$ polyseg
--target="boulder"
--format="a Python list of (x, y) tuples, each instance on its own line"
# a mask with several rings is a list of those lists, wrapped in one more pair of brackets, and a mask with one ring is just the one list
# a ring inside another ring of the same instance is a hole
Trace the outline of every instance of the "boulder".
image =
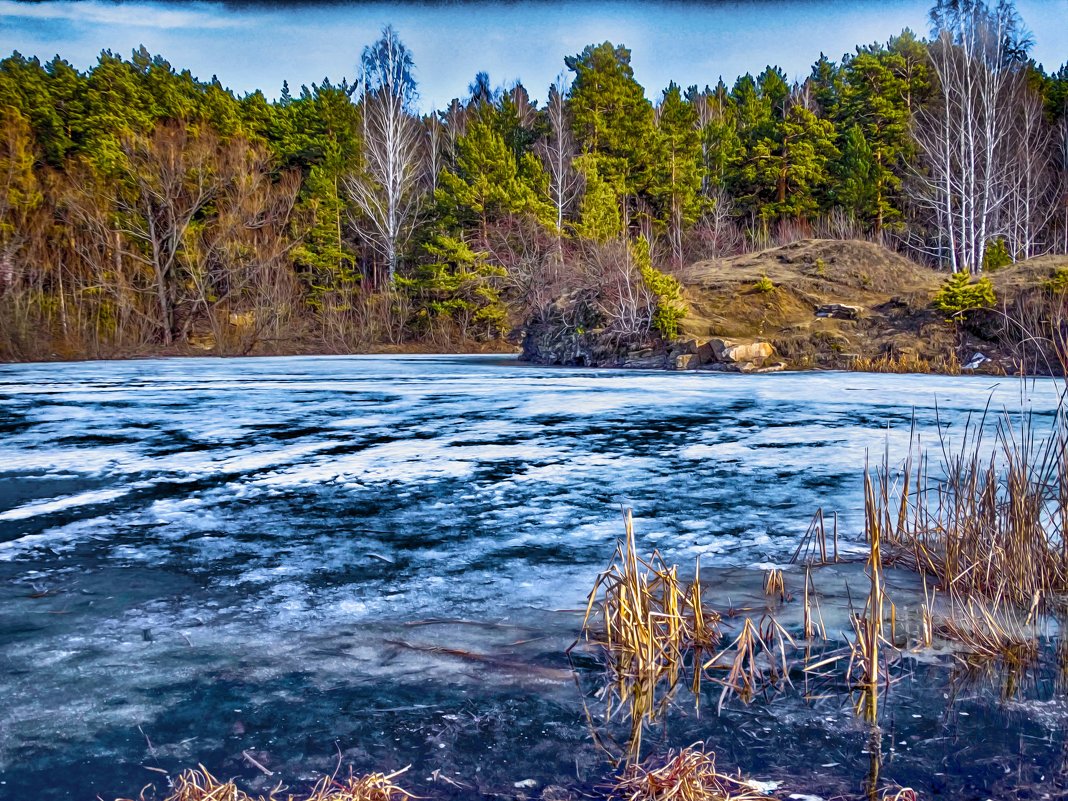
[(673, 366), (675, 370), (684, 370), (697, 369), (701, 364), (699, 357), (695, 354), (684, 354), (674, 356)]
[(633, 354), (629, 354), (623, 361), (621, 367), (631, 369), (662, 369), (667, 366), (664, 357), (660, 355), (642, 356), (638, 357)]
[(817, 307), (815, 311), (816, 317), (850, 320), (857, 320), (863, 310), (861, 307), (842, 304), (825, 304)]
[(706, 365), (715, 361), (715, 355), (712, 347), (709, 342), (703, 342), (698, 344), (695, 353), (699, 361), (699, 365)]
[(761, 364), (775, 353), (774, 348), (770, 343), (762, 341), (750, 342), (740, 342), (733, 340), (721, 338), (713, 338), (708, 343), (717, 361), (736, 364), (749, 363)]

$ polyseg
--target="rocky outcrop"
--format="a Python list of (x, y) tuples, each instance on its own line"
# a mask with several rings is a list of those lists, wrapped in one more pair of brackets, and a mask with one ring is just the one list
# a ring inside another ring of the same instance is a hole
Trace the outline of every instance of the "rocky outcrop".
[(849, 320), (855, 320), (859, 318), (863, 310), (862, 308), (858, 306), (836, 303), (819, 305), (815, 311), (815, 316), (819, 318), (825, 318)]
[(785, 363), (777, 360), (774, 346), (767, 341), (720, 338), (703, 339), (686, 338), (667, 343), (658, 340), (641, 342), (622, 340), (601, 329), (566, 328), (546, 321), (541, 324), (528, 326), (523, 338), (523, 359), (534, 363), (571, 366), (608, 367), (635, 369), (707, 370), (737, 372), (769, 372), (784, 369)]

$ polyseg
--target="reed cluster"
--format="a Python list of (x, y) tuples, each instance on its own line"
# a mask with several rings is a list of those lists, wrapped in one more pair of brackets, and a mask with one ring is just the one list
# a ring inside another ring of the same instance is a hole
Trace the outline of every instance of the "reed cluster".
[[(254, 796), (245, 792), (233, 780), (221, 781), (211, 774), (202, 764), (198, 768), (184, 771), (173, 780), (171, 791), (162, 801), (407, 801), (416, 797), (394, 783), (395, 779), (405, 772), (408, 768), (389, 774), (375, 773), (339, 779), (335, 776), (324, 777), (317, 783), (309, 794), (297, 796), (288, 793), (280, 785), (264, 795)], [(141, 801), (149, 797), (147, 786), (140, 795)]]
[(771, 798), (743, 780), (719, 772), (716, 767), (714, 753), (705, 750), (699, 744), (674, 752), (669, 752), (666, 757), (628, 766), (608, 790), (609, 801), (771, 801)]
[(686, 655), (713, 647), (720, 639), (720, 614), (703, 608), (699, 562), (692, 582), (686, 584), (679, 579), (677, 565), (668, 566), (656, 550), (648, 560), (639, 557), (635, 546), (632, 515), (628, 509), (625, 514), (625, 541), (617, 546), (615, 557), (608, 569), (599, 575), (591, 592), (583, 624), (583, 634), (587, 641), (603, 646), (612, 670), (618, 675), (635, 678), (679, 675)]
[(1015, 422), (1006, 415), (995, 424), (993, 448), (986, 448), (986, 415), (974, 424), (969, 420), (956, 447), (942, 434), (940, 475), (932, 477), (930, 460), (914, 435), (908, 456), (899, 470), (891, 471), (885, 461), (876, 478), (880, 489), (871, 500), (885, 537), (890, 562), (911, 568), (934, 580), (938, 588), (954, 599), (1005, 602), (1028, 609), (1049, 605), (1062, 608), (1068, 591), (1068, 458), (1068, 434), (1062, 409), (1047, 432), (1040, 432), (1032, 415), (1025, 415)]

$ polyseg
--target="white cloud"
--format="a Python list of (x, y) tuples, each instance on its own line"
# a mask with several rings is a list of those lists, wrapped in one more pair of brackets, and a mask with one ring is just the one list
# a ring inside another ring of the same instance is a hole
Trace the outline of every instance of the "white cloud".
[(241, 23), (234, 17), (225, 15), (226, 11), (216, 4), (205, 4), (195, 9), (149, 4), (124, 3), (120, 4), (65, 0), (57, 0), (53, 2), (29, 4), (12, 0), (0, 0), (0, 17), (28, 21), (61, 21), (84, 25), (98, 25), (171, 30), (182, 29), (221, 29), (237, 27)]

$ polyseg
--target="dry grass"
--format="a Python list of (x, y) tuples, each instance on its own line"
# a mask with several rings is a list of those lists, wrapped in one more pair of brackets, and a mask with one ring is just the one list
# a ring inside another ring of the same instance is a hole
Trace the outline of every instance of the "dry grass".
[(598, 577), (590, 596), (583, 624), (583, 634), (587, 641), (603, 646), (613, 670), (618, 674), (634, 677), (660, 676), (666, 673), (677, 673), (687, 653), (713, 647), (720, 638), (718, 613), (706, 611), (702, 603), (698, 564), (695, 579), (688, 586), (678, 579), (678, 566), (668, 566), (657, 551), (647, 560), (638, 557), (635, 547), (632, 516), (629, 510), (625, 512), (626, 541), (617, 547), (615, 558), (609, 568)]
[[(334, 776), (325, 777), (316, 784), (310, 794), (297, 796), (285, 792), (281, 784), (265, 796), (253, 796), (240, 789), (233, 780), (221, 781), (211, 774), (202, 764), (197, 769), (185, 770), (174, 779), (171, 792), (163, 801), (283, 801), (373, 801), (406, 801), (417, 797), (395, 785), (394, 780), (405, 772), (408, 768), (389, 774), (375, 773), (339, 780)], [(141, 794), (142, 801), (146, 798), (147, 787)]]
[(765, 573), (763, 584), (763, 590), (765, 595), (771, 597), (778, 596), (781, 602), (785, 602), (787, 598), (784, 575), (782, 570), (777, 568), (770, 568)]
[(1039, 655), (1039, 646), (1037, 634), (1026, 621), (1020, 621), (1016, 614), (998, 601), (991, 603), (972, 597), (966, 602), (958, 605), (948, 617), (935, 624), (935, 633), (944, 638), (960, 644), (968, 661), (973, 664), (980, 661), (999, 661), (1007, 666), (1025, 666), (1037, 660)]
[(929, 374), (934, 373), (950, 375), (960, 375), (961, 366), (954, 351), (939, 360), (931, 360), (914, 353), (898, 353), (886, 353), (877, 357), (858, 356), (852, 363), (852, 370), (860, 372), (906, 374)]
[(758, 691), (769, 686), (784, 686), (790, 684), (789, 672), (792, 662), (787, 653), (787, 644), (791, 651), (798, 646), (789, 633), (771, 616), (765, 616), (759, 625), (753, 623), (752, 618), (745, 618), (740, 632), (734, 641), (704, 664), (702, 670), (726, 670), (726, 677), (713, 679), (722, 686), (718, 707), (721, 711), (726, 698), (733, 694), (746, 703), (750, 702)]
[(969, 421), (956, 448), (943, 437), (941, 476), (932, 480), (928, 455), (920, 449), (916, 436), (903, 466), (893, 473), (885, 462), (878, 475), (880, 491), (874, 498), (892, 563), (908, 566), (934, 579), (939, 590), (963, 599), (1003, 600), (1025, 608), (1047, 603), (1059, 604), (1068, 592), (1068, 541), (1065, 537), (1068, 514), (1068, 441), (1062, 408), (1049, 432), (1040, 435), (1033, 419), (1027, 414), (1014, 423), (1007, 415), (995, 425), (993, 449), (984, 457), (985, 416), (976, 425)]
[(770, 797), (760, 792), (742, 780), (719, 772), (716, 767), (714, 753), (706, 751), (699, 744), (674, 752), (669, 752), (665, 758), (639, 765), (630, 765), (607, 790), (610, 801), (770, 801)]
[[(637, 556), (631, 512), (624, 512), (625, 541), (618, 545), (613, 562), (597, 579), (590, 595), (583, 623), (583, 638), (603, 651), (609, 677), (603, 693), (606, 720), (611, 720), (621, 708), (632, 727), (623, 753), (628, 760), (638, 760), (645, 723), (655, 721), (666, 709), (689, 660), (693, 662), (692, 689), (697, 698), (700, 687), (699, 655), (720, 641), (720, 615), (705, 608), (702, 598), (699, 561), (696, 566), (694, 580), (687, 585), (678, 578), (678, 566), (668, 566), (657, 551), (647, 560)], [(588, 708), (587, 714), (596, 739), (609, 753), (613, 751), (598, 735)]]

